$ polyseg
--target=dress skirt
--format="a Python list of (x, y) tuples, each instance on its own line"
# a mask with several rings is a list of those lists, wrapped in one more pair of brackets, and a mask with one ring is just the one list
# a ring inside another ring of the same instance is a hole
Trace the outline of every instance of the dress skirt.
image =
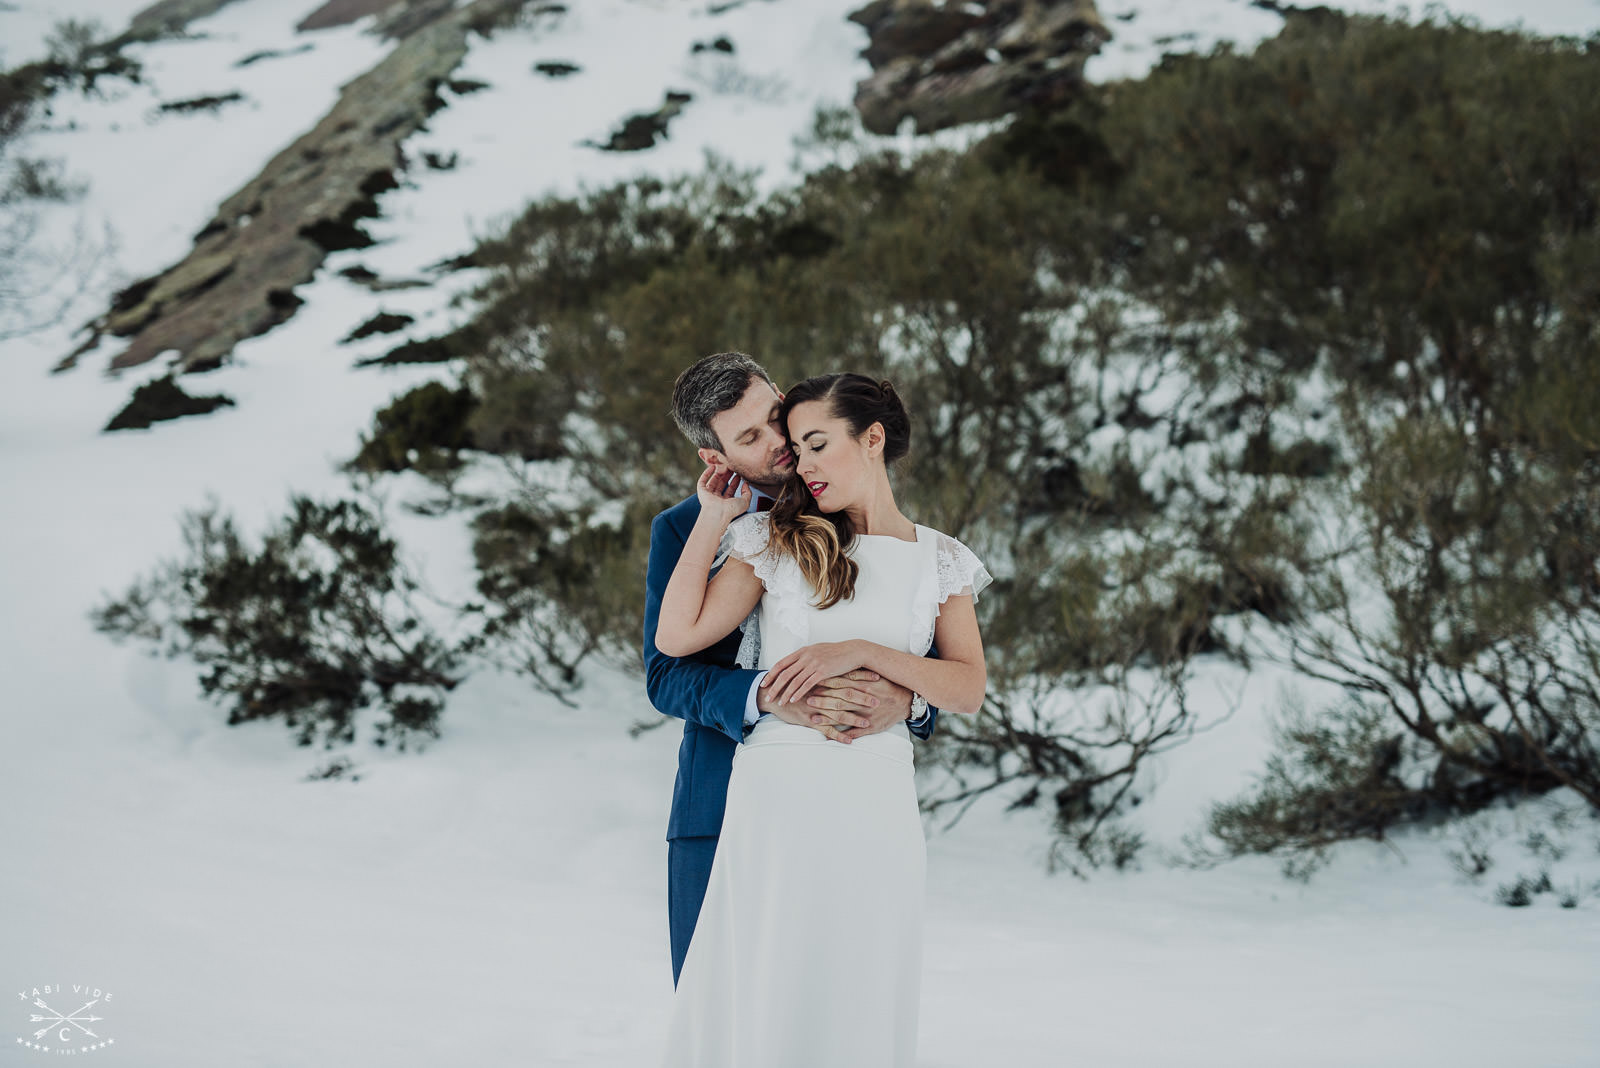
[(919, 1008), (926, 851), (915, 787), (911, 739), (903, 726), (844, 745), (811, 730), (768, 717), (760, 721), (736, 751), (728, 790), (727, 809), (704, 900), (675, 994), (665, 1065), (669, 1068), (911, 1068), (914, 1062)]

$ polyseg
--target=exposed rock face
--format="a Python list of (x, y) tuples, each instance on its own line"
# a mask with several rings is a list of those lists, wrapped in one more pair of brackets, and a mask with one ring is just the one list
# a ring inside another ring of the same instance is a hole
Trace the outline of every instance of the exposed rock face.
[(392, 6), (386, 15), (380, 20), (376, 29), (381, 36), (397, 39), (403, 38), (448, 16), (455, 6), (455, 0), (409, 0), (405, 4)]
[(392, 5), (397, 0), (328, 0), (323, 5), (304, 17), (296, 26), (297, 31), (308, 32), (345, 25), (384, 10)]
[(859, 84), (854, 102), (868, 131), (891, 135), (908, 116), (923, 133), (959, 124), (996, 118), (1028, 105), (1044, 105), (1067, 98), (1081, 83), (1084, 62), (1112, 37), (1091, 0), (988, 0), (982, 3), (953, 0), (874, 0), (849, 17), (869, 29), (870, 43), (864, 53), (875, 73)]
[(218, 366), (239, 341), (265, 332), (293, 315), (300, 302), (293, 288), (310, 280), (328, 252), (370, 244), (358, 221), (376, 214), (375, 196), (397, 184), (394, 174), (401, 161), (399, 145), (442, 105), (436, 91), (466, 55), (469, 27), (521, 7), (526, 0), (476, 0), (405, 37), (380, 64), (345, 86), (337, 103), (317, 126), (271, 160), (258, 176), (222, 204), (185, 259), (162, 274), (130, 286), (91, 327), (97, 340), (104, 333), (131, 338), (130, 346), (111, 362), (113, 371), (142, 364), (165, 352), (177, 352), (174, 373)]
[(455, 6), (455, 0), (328, 0), (323, 5), (310, 13), (296, 25), (297, 32), (310, 32), (350, 24), (370, 15), (382, 14), (374, 29), (381, 36), (393, 39), (403, 38), (448, 15)]
[(119, 45), (133, 41), (150, 40), (164, 36), (183, 33), (190, 22), (207, 17), (236, 0), (160, 0), (136, 13), (131, 20), (129, 28), (115, 43)]

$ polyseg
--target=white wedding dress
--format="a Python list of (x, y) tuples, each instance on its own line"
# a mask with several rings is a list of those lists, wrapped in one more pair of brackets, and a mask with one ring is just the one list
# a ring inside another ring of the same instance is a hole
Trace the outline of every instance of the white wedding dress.
[[(765, 715), (735, 751), (724, 819), (704, 901), (675, 993), (665, 1064), (669, 1068), (910, 1068), (915, 1058), (920, 990), (925, 846), (914, 782), (912, 739), (904, 725), (845, 744)], [(751, 513), (730, 526), (729, 553), (752, 564), (766, 589), (759, 608), (759, 664), (763, 669), (807, 644), (860, 638), (921, 655), (929, 650), (940, 605), (952, 594), (976, 594), (992, 580), (975, 555), (954, 539), (919, 524), (915, 543), (887, 536), (857, 536), (851, 554), (860, 567), (854, 597), (822, 611), (811, 605), (811, 592), (793, 559), (768, 550), (769, 514)]]

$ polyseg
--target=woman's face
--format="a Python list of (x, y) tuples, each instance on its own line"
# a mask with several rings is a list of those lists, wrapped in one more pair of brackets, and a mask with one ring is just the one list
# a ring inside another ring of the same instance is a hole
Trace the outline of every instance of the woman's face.
[(846, 421), (833, 415), (827, 402), (819, 400), (799, 403), (789, 413), (787, 427), (798, 474), (823, 512), (837, 512), (860, 500), (874, 473), (873, 451), (869, 443), (871, 428), (860, 439), (852, 437)]

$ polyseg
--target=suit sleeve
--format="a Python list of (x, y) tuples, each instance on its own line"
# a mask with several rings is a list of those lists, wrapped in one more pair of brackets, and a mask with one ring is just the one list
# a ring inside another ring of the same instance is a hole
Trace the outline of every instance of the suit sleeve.
[(720, 731), (736, 742), (743, 740), (745, 703), (758, 671), (718, 666), (693, 656), (678, 658), (660, 653), (655, 640), (662, 596), (686, 542), (662, 513), (653, 520), (646, 580), (646, 600), (643, 635), (643, 653), (648, 697), (654, 707), (662, 713)]
[[(933, 733), (940, 709), (930, 704), (928, 708), (928, 714), (925, 721), (917, 725), (908, 725), (908, 729), (912, 735), (923, 740), (928, 740)], [(930, 646), (927, 656), (937, 659), (938, 655), (936, 646)]]

